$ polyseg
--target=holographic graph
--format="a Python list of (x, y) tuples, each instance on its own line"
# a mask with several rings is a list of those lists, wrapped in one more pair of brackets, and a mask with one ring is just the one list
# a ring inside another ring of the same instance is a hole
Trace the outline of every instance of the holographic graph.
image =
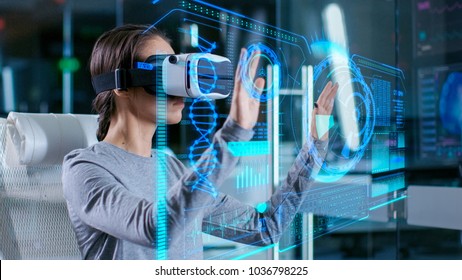
[(439, 0), (414, 0), (414, 9), (416, 24), (414, 37), (415, 45), (415, 53), (419, 56), (439, 54), (445, 51), (450, 52), (461, 51), (462, 35), (460, 20), (462, 13), (462, 1), (452, 0), (453, 1)]
[(236, 176), (236, 189), (238, 193), (243, 193), (247, 192), (251, 189), (260, 188), (267, 188), (270, 183), (270, 168), (269, 164), (262, 164), (258, 163), (250, 164), (250, 163), (240, 168), (240, 172)]

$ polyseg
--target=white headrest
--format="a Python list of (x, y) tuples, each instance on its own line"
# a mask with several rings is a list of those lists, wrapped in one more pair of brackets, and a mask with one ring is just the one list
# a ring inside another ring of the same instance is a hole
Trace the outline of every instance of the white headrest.
[(75, 149), (87, 147), (97, 142), (96, 131), (98, 126), (97, 119), (97, 115), (50, 114), (18, 113), (12, 112), (8, 114), (7, 123), (7, 132), (13, 145), (20, 164), (25, 165), (54, 164), (61, 164), (65, 155)]

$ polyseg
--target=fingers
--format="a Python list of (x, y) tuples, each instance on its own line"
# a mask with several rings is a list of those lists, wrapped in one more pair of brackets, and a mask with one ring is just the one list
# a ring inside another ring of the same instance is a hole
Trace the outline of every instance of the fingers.
[[(230, 117), (234, 119), (240, 126), (247, 129), (252, 129), (255, 125), (259, 114), (260, 100), (258, 97), (264, 89), (265, 84), (265, 80), (261, 77), (254, 79), (256, 75), (259, 63), (259, 57), (258, 52), (253, 52), (249, 54), (247, 49), (243, 48), (240, 54), (239, 62), (236, 68), (233, 97), (230, 112)], [(243, 84), (248, 78), (253, 82), (251, 90), (253, 94), (259, 95), (257, 96), (252, 96), (244, 84)], [(243, 82), (243, 76), (246, 80)], [(245, 69), (246, 73), (242, 73)]]
[(240, 108), (240, 99), (243, 99), (239, 97), (239, 96), (242, 89), (241, 76), (241, 66), (244, 60), (244, 57), (246, 53), (247, 52), (245, 48), (242, 48), (240, 53), (239, 60), (236, 67), (234, 81), (234, 86), (231, 105), (230, 112), (230, 116), (236, 121), (238, 121), (238, 111)]
[(337, 83), (335, 83), (329, 90), (326, 95), (326, 100), (332, 100), (334, 99), (339, 87), (339, 84)]
[(314, 139), (318, 139), (317, 129), (316, 122), (316, 116), (318, 113), (318, 108), (315, 108), (312, 113), (311, 120), (311, 135), (312, 135)]
[(242, 66), (244, 62), (245, 64), (247, 50), (244, 48), (242, 48), (240, 54), (235, 73), (234, 86), (233, 94), (232, 99), (231, 114), (236, 117), (237, 117), (237, 112), (241, 107), (242, 99), (241, 92), (243, 89), (242, 81), (241, 76)]
[(250, 54), (251, 62), (250, 60), (249, 74), (252, 80), (255, 78), (259, 64), (260, 58), (260, 51), (255, 51), (257, 52), (252, 52), (252, 54)]
[(236, 68), (234, 82), (234, 92), (238, 92), (240, 90), (241, 82), (241, 66), (245, 61), (246, 58), (245, 58), (247, 51), (245, 48), (242, 48), (240, 54), (239, 60)]
[[(253, 51), (250, 55), (247, 49), (242, 48), (238, 65), (236, 69), (234, 85), (234, 91), (235, 95), (243, 95), (239, 97), (239, 103), (246, 102), (251, 98), (251, 94), (247, 92), (244, 93), (245, 90), (242, 79), (242, 75), (248, 76), (253, 83), (253, 88), (252, 93), (259, 95), (251, 99), (259, 99), (258, 97), (262, 92), (264, 88), (265, 82), (264, 78), (259, 78), (255, 79), (257, 75), (258, 68), (260, 60), (260, 51)], [(246, 73), (241, 73), (244, 64), (247, 64)]]
[(339, 87), (338, 83), (333, 84), (330, 80), (325, 86), (317, 101), (318, 108), (317, 112), (320, 114), (331, 114), (333, 109), (335, 97)]
[(331, 89), (329, 93), (327, 98), (328, 102), (327, 107), (327, 114), (329, 114), (329, 116), (332, 112), (336, 95), (339, 87), (338, 83), (335, 83), (335, 84)]
[(265, 84), (265, 79), (264, 79), (261, 77), (260, 77), (256, 79), (254, 83), (256, 90), (255, 92), (258, 94), (258, 98), (252, 98), (255, 100), (259, 102), (260, 101), (260, 97), (263, 91)]
[(320, 105), (324, 104), (325, 100), (326, 100), (327, 96), (330, 91), (332, 87), (332, 83), (330, 80), (325, 86), (322, 91), (317, 101), (318, 105)]

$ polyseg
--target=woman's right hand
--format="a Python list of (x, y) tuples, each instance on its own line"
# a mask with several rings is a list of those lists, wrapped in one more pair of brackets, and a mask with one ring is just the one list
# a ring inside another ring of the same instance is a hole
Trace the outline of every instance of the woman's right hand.
[(318, 135), (316, 123), (316, 115), (325, 115), (329, 116), (332, 114), (335, 98), (339, 87), (338, 83), (333, 84), (330, 80), (325, 86), (323, 90), (315, 104), (315, 108), (313, 109), (311, 123), (311, 133), (314, 139), (319, 139), (321, 136), (321, 140), (328, 140), (328, 131), (323, 135)]
[[(231, 118), (241, 126), (246, 129), (253, 129), (257, 121), (259, 113), (260, 100), (252, 96), (246, 89), (241, 78), (241, 69), (243, 64), (249, 62), (248, 52), (245, 48), (241, 48), (240, 59), (235, 73), (234, 88), (230, 112)], [(251, 62), (252, 63), (249, 68), (250, 80), (254, 80), (256, 74), (259, 61), (259, 56), (257, 52), (249, 55), (254, 58)], [(254, 88), (257, 92), (259, 97), (265, 84), (265, 80), (259, 76), (254, 82)]]

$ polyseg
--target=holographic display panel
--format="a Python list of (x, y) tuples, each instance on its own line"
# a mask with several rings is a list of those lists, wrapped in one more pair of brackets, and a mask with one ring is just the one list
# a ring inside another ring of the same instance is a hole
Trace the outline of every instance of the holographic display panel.
[(405, 98), (404, 75), (402, 71), (396, 68), (357, 55), (353, 55), (353, 59), (361, 70), (366, 83), (371, 90), (374, 103), (375, 127), (372, 133), (370, 148), (368, 156), (371, 162), (371, 174), (387, 172), (405, 168)]
[(428, 165), (437, 163), (454, 164), (462, 158), (462, 120), (461, 116), (462, 100), (462, 64), (456, 64), (454, 65), (445, 65), (433, 67), (428, 67), (419, 69), (417, 74), (418, 82), (417, 86), (418, 94), (419, 136), (419, 147), (418, 160), (424, 160)]
[[(271, 251), (275, 254), (287, 253), (316, 238), (367, 219), (371, 212), (403, 199), (406, 195), (395, 192), (404, 188), (404, 177), (401, 172), (395, 179), (390, 172), (404, 168), (404, 101), (403, 73), (398, 69), (358, 55), (350, 55), (347, 50), (315, 34), (303, 36), (268, 24), (204, 1), (178, 1), (176, 7), (166, 11), (165, 15), (154, 21), (153, 27), (167, 22), (179, 24), (177, 30), (189, 45), (187, 52), (208, 52), (227, 56), (235, 67), (238, 63), (240, 48), (247, 48), (248, 63), (241, 66), (240, 78), (252, 98), (260, 98), (261, 103), (259, 119), (254, 129), (254, 138), (249, 142), (228, 142), (228, 149), (233, 155), (242, 157), (239, 164), (221, 186), (212, 185), (206, 178), (212, 170), (221, 168), (216, 161), (210, 162), (207, 169), (194, 169), (194, 163), (204, 151), (211, 147), (211, 138), (219, 125), (228, 117), (228, 108), (222, 110), (220, 102), (230, 105), (231, 97), (222, 101), (206, 99), (186, 100), (187, 112), (180, 124), (192, 139), (188, 144), (188, 150), (176, 156), (198, 173), (199, 180), (188, 183), (192, 191), (199, 191), (215, 197), (219, 191), (227, 193), (262, 214), (267, 210), (267, 201), (285, 178), (287, 168), (306, 142), (311, 148), (309, 152), (319, 171), (311, 174), (312, 185), (302, 193), (285, 192), (281, 194), (284, 198), (306, 194), (306, 199), (296, 207), (289, 206), (279, 207), (276, 217), (280, 222), (295, 219), (284, 234), (273, 237), (281, 240), (277, 243), (264, 246), (253, 243), (241, 244), (249, 235), (237, 229), (252, 220), (250, 213), (240, 209), (225, 212), (215, 211), (213, 217), (184, 222), (184, 239), (188, 242), (197, 242), (203, 237), (206, 259), (243, 259), (260, 256)], [(323, 88), (330, 81), (338, 82), (340, 86), (335, 102), (333, 116), (311, 119), (310, 113)], [(329, 133), (329, 146), (325, 159), (315, 148), (309, 134), (309, 126), (303, 122), (315, 121), (322, 130), (318, 134)], [(257, 76), (265, 78), (265, 87), (259, 90), (251, 78), (249, 64), (258, 58)], [(303, 217), (296, 213), (310, 213), (316, 215), (312, 224), (308, 229), (303, 224)], [(262, 232), (267, 231), (265, 218), (260, 218), (257, 227)], [(211, 236), (223, 237), (234, 232), (229, 241), (218, 240)], [(202, 205), (200, 209), (216, 207), (220, 205)], [(213, 83), (201, 85), (206, 89), (214, 87)], [(184, 252), (185, 258), (196, 252)], [(235, 69), (228, 69), (233, 76)], [(184, 209), (191, 212), (199, 209)]]
[(414, 0), (414, 11), (416, 20), (414, 33), (415, 51), (417, 56), (422, 56), (438, 54), (445, 52), (454, 52), (462, 50), (462, 32), (460, 29), (460, 19), (462, 15), (462, 2), (457, 0)]

